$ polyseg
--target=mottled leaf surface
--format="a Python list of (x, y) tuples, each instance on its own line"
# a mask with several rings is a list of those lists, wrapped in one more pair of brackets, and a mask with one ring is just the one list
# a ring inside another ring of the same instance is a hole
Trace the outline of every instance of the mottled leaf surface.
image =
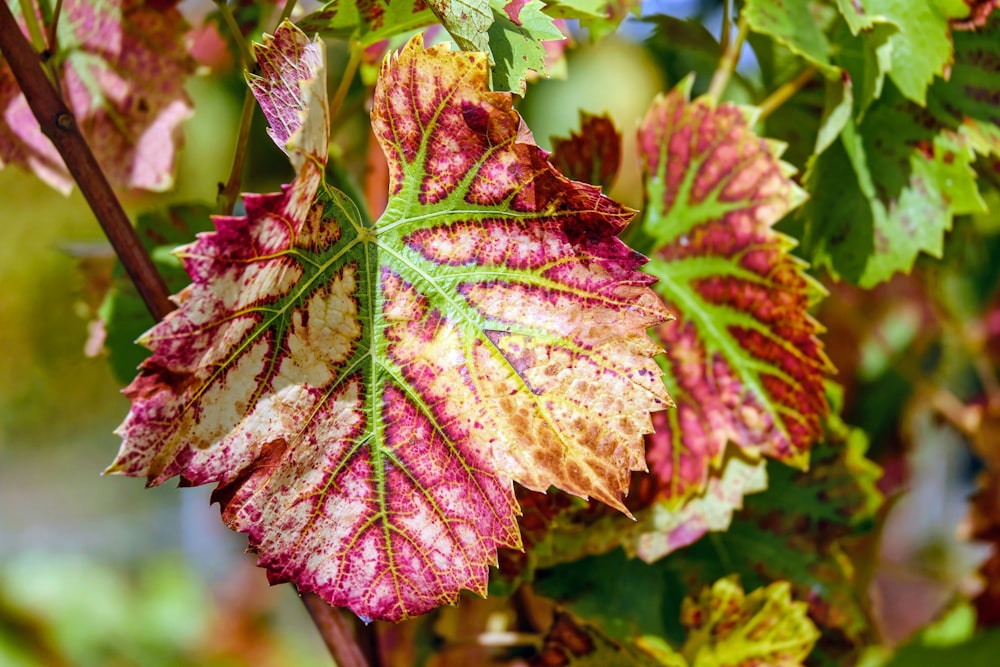
[(648, 458), (662, 500), (671, 510), (702, 491), (730, 441), (751, 459), (763, 454), (804, 468), (810, 445), (821, 432), (821, 419), (827, 410), (822, 384), (831, 367), (816, 336), (822, 328), (806, 313), (821, 291), (803, 272), (803, 264), (788, 252), (795, 243), (770, 227), (803, 200), (803, 194), (790, 178), (790, 168), (778, 160), (778, 147), (754, 135), (745, 112), (728, 103), (717, 107), (705, 99), (688, 101), (689, 81), (654, 102), (639, 130), (639, 145), (645, 169), (648, 204), (641, 229), (646, 238), (639, 247), (652, 249), (647, 271), (659, 279), (655, 288), (679, 320), (655, 331), (669, 352), (664, 362), (667, 383), (678, 407), (657, 417), (662, 422), (649, 441)]
[(847, 125), (839, 141), (811, 165), (804, 182), (813, 197), (803, 211), (807, 226), (803, 238), (803, 252), (838, 276), (865, 287), (872, 287), (899, 272), (909, 272), (920, 252), (941, 257), (945, 232), (951, 228), (954, 216), (985, 210), (971, 164), (975, 156), (971, 143), (956, 131), (944, 130), (932, 114), (904, 98), (891, 86), (877, 103), (872, 105), (860, 126)]
[(488, 30), (494, 19), (489, 0), (425, 0), (442, 24), (454, 38), (461, 49), (469, 51), (489, 51)]
[(322, 181), (329, 148), (330, 120), (327, 101), (325, 46), (319, 38), (310, 41), (303, 32), (286, 21), (271, 35), (264, 35), (263, 44), (252, 46), (259, 66), (259, 75), (248, 75), (248, 84), (259, 104), (269, 125), (268, 134), (289, 158), (296, 174), (287, 212), (296, 219), (304, 218)]
[(807, 616), (805, 603), (792, 600), (788, 583), (779, 582), (746, 594), (736, 578), (726, 578), (718, 581), (700, 594), (697, 600), (687, 599), (682, 607), (682, 622), (689, 633), (682, 652), (695, 667), (750, 667), (758, 665), (773, 667), (799, 667), (809, 654), (819, 634)]
[[(115, 187), (162, 191), (172, 187), (175, 154), (180, 141), (181, 124), (193, 113), (183, 85), (194, 68), (182, 41), (187, 24), (171, 2), (160, 3), (156, 10), (139, 0), (67, 0), (63, 5), (57, 30), (58, 52), (54, 59), (63, 96), (107, 177)], [(61, 158), (36, 121), (6, 62), (0, 63), (0, 107), (5, 122), (0, 123), (0, 166), (8, 162), (29, 170), (57, 190), (68, 194), (73, 182)], [(52, 17), (53, 2), (42, 1), (41, 22)], [(11, 5), (27, 35), (20, 1)]]
[(217, 217), (217, 228), (181, 253), (194, 285), (176, 297), (181, 308), (144, 336), (153, 353), (127, 391), (133, 408), (119, 431), (125, 442), (110, 471), (147, 477), (152, 485), (178, 475), (191, 484), (219, 482), (215, 495), (231, 528), (244, 532), (274, 581), (290, 581), (366, 618), (398, 620), (456, 600), (460, 588), (485, 593), (488, 564), (496, 564), (496, 548), (520, 546), (512, 481), (539, 492), (553, 486), (621, 508), (630, 470), (644, 469), (642, 434), (651, 431), (649, 412), (669, 403), (646, 329), (668, 317), (639, 268), (645, 259), (615, 238), (634, 213), (589, 186), (568, 180), (553, 170), (511, 106), (511, 95), (487, 92), (487, 56), (423, 47), (417, 37), (384, 63), (374, 97), (373, 129), (388, 159), (390, 180), (387, 210), (372, 227), (363, 226), (356, 208), (343, 194), (321, 185), (312, 206), (301, 216), (291, 192), (245, 196), (247, 217)]

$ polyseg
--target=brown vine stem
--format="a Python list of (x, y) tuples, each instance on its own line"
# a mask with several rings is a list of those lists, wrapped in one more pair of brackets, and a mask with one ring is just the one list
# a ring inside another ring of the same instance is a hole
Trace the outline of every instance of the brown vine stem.
[(344, 611), (330, 606), (314, 593), (300, 593), (301, 599), (323, 639), (329, 651), (334, 658), (338, 667), (369, 667), (370, 663), (369, 658), (364, 655), (351, 626), (351, 622)]
[(72, 113), (64, 103), (43, 71), (38, 55), (23, 35), (7, 3), (0, 3), (0, 48), (44, 133), (54, 144), (148, 308), (156, 320), (161, 319), (175, 308), (169, 297), (169, 291), (144, 248), (93, 154), (79, 130)]
[(721, 99), (739, 59), (743, 44), (749, 33), (749, 26), (744, 14), (740, 13), (737, 23), (738, 30), (736, 38), (729, 43), (723, 52), (708, 89), (707, 94), (717, 102)]
[(814, 66), (810, 66), (801, 72), (793, 79), (781, 85), (768, 96), (759, 106), (759, 113), (758, 120), (763, 120), (769, 116), (807, 84), (813, 78), (817, 71)]

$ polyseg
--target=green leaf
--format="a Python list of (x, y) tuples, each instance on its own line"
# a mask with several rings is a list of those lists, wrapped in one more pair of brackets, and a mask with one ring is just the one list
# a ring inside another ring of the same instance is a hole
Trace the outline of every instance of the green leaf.
[[(926, 90), (936, 76), (944, 77), (953, 57), (949, 19), (965, 16), (969, 9), (960, 1), (940, 1), (912, 2), (908, 0), (858, 0), (863, 11), (855, 13), (869, 18), (847, 20), (855, 26), (869, 27), (873, 21), (888, 21), (898, 26), (900, 30), (888, 38), (892, 49), (892, 64), (888, 74), (904, 96), (922, 106), (926, 100)], [(845, 12), (846, 17), (856, 12)]]
[(619, 26), (629, 13), (638, 14), (640, 9), (640, 0), (543, 0), (545, 7), (545, 13), (554, 17), (579, 20), (581, 27), (587, 29), (592, 40), (596, 41), (616, 31)]
[(542, 0), (436, 0), (428, 7), (423, 0), (381, 0), (362, 4), (334, 0), (296, 23), (307, 32), (318, 31), (325, 35), (354, 39), (364, 46), (440, 21), (462, 49), (489, 53), (492, 70), (492, 86), (494, 90), (523, 94), (529, 71), (546, 74), (544, 41), (562, 41), (566, 36), (553, 24), (553, 18), (543, 12), (545, 5)]
[(768, 0), (747, 0), (743, 7), (742, 11), (751, 29), (756, 32), (768, 35), (822, 71), (826, 76), (839, 78), (839, 71), (831, 64), (831, 47), (824, 30), (836, 14), (825, 4), (814, 0), (778, 3)]
[(425, 0), (438, 19), (448, 32), (455, 38), (456, 42), (461, 49), (469, 51), (489, 51), (488, 30), (494, 19), (489, 0)]
[(947, 127), (958, 130), (977, 152), (985, 155), (990, 154), (1000, 157), (1000, 113), (997, 108), (1000, 94), (1000, 12), (994, 11), (983, 27), (975, 31), (954, 33), (955, 61), (947, 80), (939, 79), (935, 81), (928, 94), (928, 109)]
[[(649, 413), (669, 404), (646, 330), (669, 317), (639, 268), (645, 259), (617, 239), (633, 212), (600, 194), (599, 188), (571, 181), (554, 170), (525, 130), (508, 94), (489, 92), (486, 55), (448, 51), (447, 43), (424, 50), (418, 37), (384, 62), (374, 96), (371, 124), (389, 163), (389, 201), (383, 216), (367, 227), (347, 196), (320, 183), (309, 208), (300, 208), (301, 181), (310, 182), (309, 159), (284, 193), (245, 196), (247, 217), (217, 217), (216, 228), (181, 253), (194, 284), (176, 297), (180, 307), (142, 339), (154, 351), (126, 392), (134, 405), (120, 429), (123, 445), (109, 472), (147, 477), (151, 485), (179, 475), (190, 484), (219, 483), (214, 495), (230, 528), (244, 532), (273, 581), (289, 581), (365, 618), (399, 620), (457, 600), (461, 588), (485, 594), (488, 565), (497, 563), (497, 547), (520, 547), (513, 483), (541, 492), (553, 486), (582, 497), (595, 497), (621, 510), (631, 471), (644, 468), (642, 436), (652, 430)], [(275, 84), (295, 93), (287, 105), (299, 109), (316, 74), (293, 60), (274, 74)], [(297, 44), (293, 52), (306, 59), (309, 39), (286, 23), (272, 42)], [(302, 131), (327, 132), (309, 119), (326, 109), (296, 112)], [(301, 146), (320, 145), (323, 138), (303, 138)], [(271, 120), (291, 116), (274, 107)], [(292, 71), (306, 78), (292, 87)]]
[(492, 77), (493, 89), (500, 91), (510, 91), (523, 96), (525, 89), (525, 82), (530, 70), (545, 74), (545, 48), (542, 42), (548, 40), (564, 40), (565, 36), (553, 23), (553, 19), (542, 12), (544, 6), (541, 0), (511, 0), (505, 4), (500, 0), (493, 0), (494, 21), (489, 30), (489, 44), (493, 62)]
[(818, 264), (824, 265), (836, 275), (867, 288), (886, 280), (898, 272), (909, 272), (919, 252), (941, 257), (945, 231), (951, 228), (953, 216), (985, 210), (971, 165), (975, 156), (970, 145), (958, 135), (949, 131), (934, 132), (937, 123), (925, 112), (890, 89), (869, 111), (856, 134), (850, 125), (841, 137), (842, 150), (828, 151), (813, 164), (804, 181), (813, 198), (805, 208), (806, 226), (803, 239), (803, 250)]
[(355, 40), (362, 46), (368, 46), (385, 39), (430, 25), (438, 21), (434, 13), (422, 0), (373, 0), (362, 3), (346, 0), (333, 0), (297, 21), (296, 25), (307, 34), (319, 33), (324, 36)]
[(839, 76), (833, 79), (827, 79), (825, 83), (825, 95), (823, 112), (817, 134), (816, 142), (812, 154), (819, 154), (823, 152), (833, 143), (843, 130), (846, 124), (852, 120), (854, 100), (852, 82), (850, 76)]
[(834, 62), (848, 73), (854, 93), (855, 115), (859, 120), (875, 99), (881, 96), (885, 77), (892, 63), (892, 45), (889, 40), (892, 35), (898, 31), (898, 27), (888, 22), (882, 21), (873, 23), (856, 36), (843, 24), (834, 30), (831, 39), (835, 53)]
[(666, 596), (670, 593), (673, 582), (665, 568), (627, 557), (619, 548), (604, 555), (584, 558), (539, 572), (534, 584), (534, 590), (541, 595), (555, 599), (567, 607), (576, 615), (598, 626), (609, 636), (619, 641), (627, 641), (640, 635), (665, 635), (670, 613), (676, 615), (677, 610), (668, 608)]

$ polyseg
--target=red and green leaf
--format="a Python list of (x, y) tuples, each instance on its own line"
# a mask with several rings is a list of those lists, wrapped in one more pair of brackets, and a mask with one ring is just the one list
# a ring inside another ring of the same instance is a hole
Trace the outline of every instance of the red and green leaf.
[(645, 260), (615, 237), (634, 214), (590, 186), (570, 181), (553, 170), (511, 106), (511, 95), (489, 92), (486, 55), (448, 52), (446, 45), (423, 49), (418, 37), (384, 63), (374, 97), (373, 128), (390, 164), (388, 209), (372, 227), (366, 227), (351, 200), (321, 184), (309, 209), (298, 209), (295, 184), (278, 194), (245, 196), (247, 217), (218, 217), (215, 231), (181, 252), (194, 284), (176, 297), (180, 307), (142, 339), (154, 351), (126, 392), (134, 406), (119, 431), (125, 441), (109, 472), (146, 476), (153, 485), (178, 475), (191, 484), (215, 483), (225, 522), (248, 537), (274, 581), (290, 581), (364, 617), (397, 620), (455, 601), (463, 587), (482, 593), (498, 546), (519, 547), (513, 481), (540, 492), (552, 486), (622, 508), (630, 471), (645, 468), (641, 435), (651, 431), (649, 412), (669, 403), (646, 329), (669, 317), (639, 268)]
[[(173, 2), (158, 2), (156, 10), (140, 0), (68, 0), (63, 4), (57, 28), (58, 51), (53, 58), (62, 94), (106, 175), (115, 187), (163, 191), (172, 187), (175, 154), (180, 140), (181, 125), (193, 112), (183, 87), (194, 66), (182, 43), (186, 24)], [(72, 180), (58, 152), (41, 130), (6, 62), (0, 64), (0, 108), (5, 122), (0, 125), (0, 165), (11, 163), (34, 171), (39, 178), (65, 194), (72, 189)], [(52, 18), (53, 2), (43, 0), (39, 18), (44, 24)], [(24, 26), (21, 2), (15, 1), (11, 7)]]
[(709, 478), (717, 472), (727, 442), (738, 447), (743, 457), (766, 455), (799, 467), (807, 465), (809, 445), (821, 434), (821, 419), (828, 409), (823, 393), (823, 379), (832, 369), (816, 336), (822, 328), (807, 312), (821, 291), (804, 273), (802, 263), (788, 252), (794, 243), (771, 227), (804, 199), (775, 145), (754, 135), (747, 114), (731, 104), (716, 105), (704, 98), (689, 102), (689, 80), (654, 102), (639, 131), (639, 145), (647, 177), (648, 205), (641, 232), (653, 258), (644, 270), (659, 279), (655, 288), (678, 321), (659, 327), (655, 333), (669, 351), (665, 359), (666, 381), (678, 408), (658, 415), (657, 432), (649, 438), (648, 461), (658, 483), (659, 501), (672, 511), (704, 490)]

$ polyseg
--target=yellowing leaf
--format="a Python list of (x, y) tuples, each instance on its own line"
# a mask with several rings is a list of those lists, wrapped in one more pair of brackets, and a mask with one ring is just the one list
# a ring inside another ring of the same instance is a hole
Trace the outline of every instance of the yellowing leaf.
[(735, 577), (720, 580), (701, 593), (697, 601), (690, 598), (684, 601), (681, 621), (688, 629), (688, 637), (682, 652), (692, 667), (798, 667), (808, 655), (820, 634), (807, 616), (805, 603), (791, 600), (789, 584), (782, 582), (775, 583), (746, 595)]
[[(178, 475), (191, 484), (219, 483), (215, 496), (230, 527), (244, 532), (274, 581), (290, 581), (366, 618), (398, 620), (456, 600), (463, 587), (485, 594), (488, 564), (495, 564), (497, 546), (520, 547), (512, 481), (540, 492), (552, 486), (622, 508), (630, 470), (644, 469), (642, 434), (651, 431), (649, 412), (669, 403), (646, 329), (669, 317), (639, 268), (645, 259), (616, 238), (633, 213), (589, 186), (568, 180), (553, 169), (511, 106), (511, 95), (488, 92), (486, 55), (422, 47), (418, 37), (384, 63), (373, 101), (373, 128), (390, 165), (389, 199), (385, 214), (366, 227), (352, 201), (321, 183), (309, 209), (298, 208), (295, 183), (283, 193), (245, 196), (247, 217), (216, 217), (217, 229), (181, 252), (194, 284), (176, 297), (180, 307), (143, 338), (153, 353), (126, 391), (133, 408), (119, 431), (125, 441), (109, 472), (147, 476), (151, 485)], [(304, 37), (288, 34), (273, 41), (300, 44)], [(290, 69), (318, 76), (293, 62)]]

